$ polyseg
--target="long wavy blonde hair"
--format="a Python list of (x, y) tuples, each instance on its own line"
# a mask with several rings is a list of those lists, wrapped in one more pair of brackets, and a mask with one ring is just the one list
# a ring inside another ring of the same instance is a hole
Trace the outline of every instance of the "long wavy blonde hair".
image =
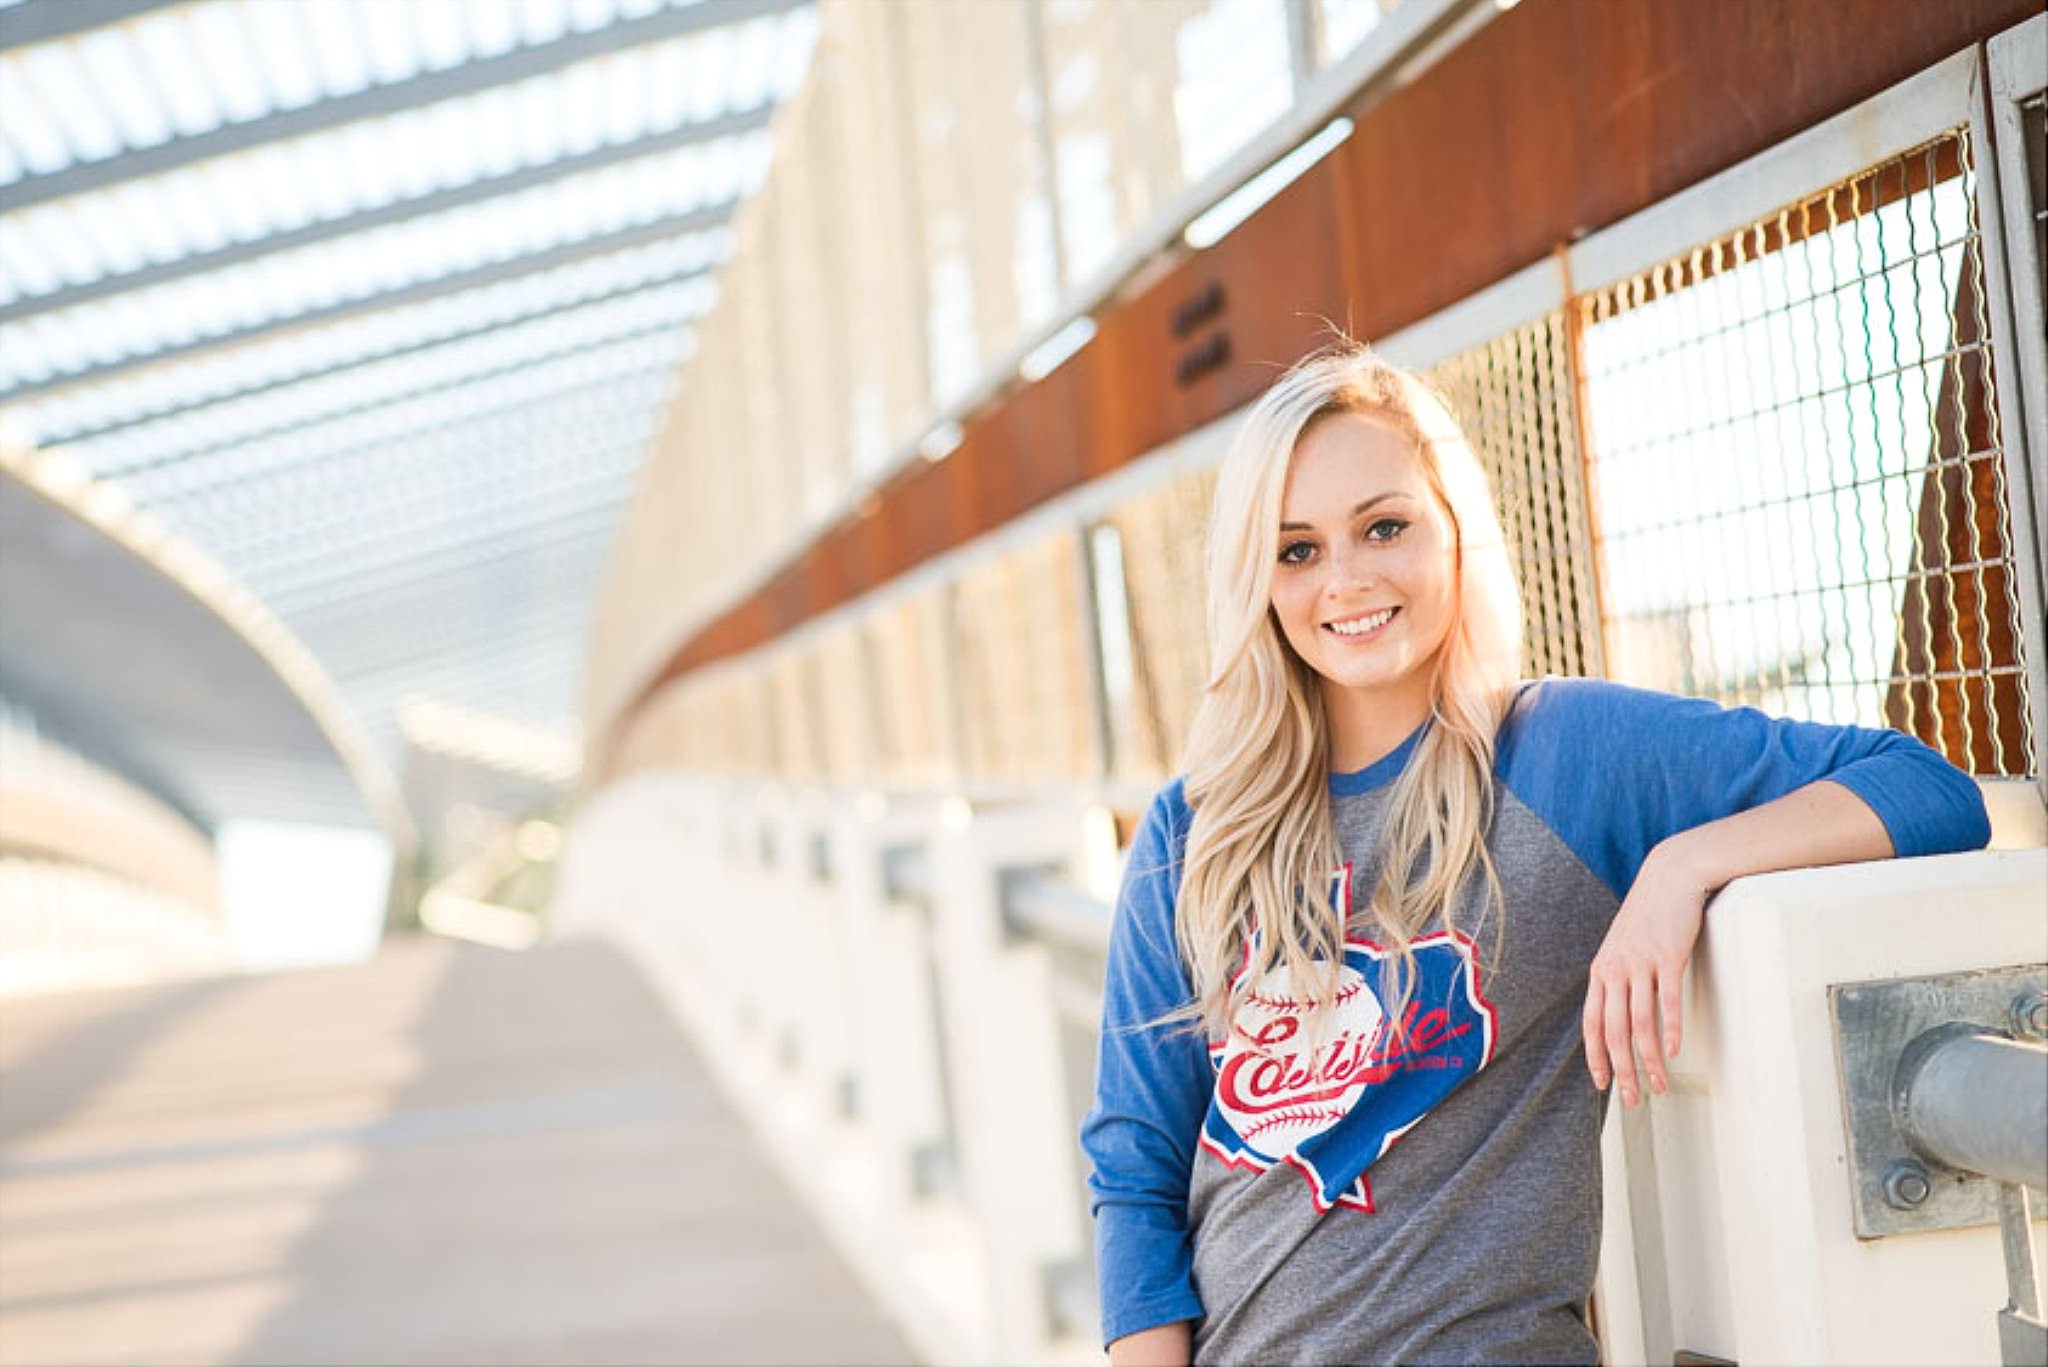
[[(1195, 995), (1182, 1017), (1199, 1019), (1211, 1038), (1224, 1038), (1252, 981), (1284, 964), (1295, 992), (1305, 992), (1325, 1022), (1339, 986), (1345, 926), (1331, 895), (1340, 859), (1328, 786), (1331, 736), (1319, 677), (1290, 648), (1270, 605), (1284, 489), (1295, 447), (1314, 424), (1338, 413), (1364, 413), (1412, 437), (1427, 481), (1452, 521), (1457, 581), (1446, 641), (1432, 662), (1432, 721), (1392, 790), (1369, 905), (1376, 941), (1392, 951), (1381, 992), (1397, 1030), (1415, 981), (1414, 938), (1439, 911), (1449, 927), (1455, 897), (1476, 870), (1484, 879), (1499, 923), (1500, 887), (1484, 842), (1492, 820), (1494, 743), (1518, 677), (1521, 646), (1520, 597), (1484, 472), (1444, 402), (1417, 377), (1351, 342), (1306, 357), (1254, 403), (1220, 469), (1207, 542), (1209, 678), (1189, 735), (1186, 792), (1193, 813), (1178, 904), (1177, 934)], [(1352, 852), (1362, 867), (1370, 852)]]

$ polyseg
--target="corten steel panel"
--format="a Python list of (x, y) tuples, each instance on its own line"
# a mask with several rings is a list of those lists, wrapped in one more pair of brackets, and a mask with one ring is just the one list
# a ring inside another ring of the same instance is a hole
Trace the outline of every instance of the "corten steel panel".
[[(1345, 324), (1345, 284), (1336, 220), (1337, 182), (1328, 161), (1318, 164), (1211, 250), (1184, 258), (1142, 292), (1120, 303), (1103, 317), (1092, 351), (1097, 353), (1094, 435), (1086, 455), (1088, 474), (1103, 473), (1231, 411), (1255, 397), (1286, 366), (1329, 338), (1329, 324)], [(1176, 376), (1181, 359), (1220, 334), (1229, 340), (1228, 361), (1183, 385)], [(1222, 291), (1220, 309), (1179, 337), (1174, 336), (1175, 316), (1212, 286)]]
[(945, 523), (939, 467), (920, 465), (891, 482), (879, 495), (883, 507), (877, 516), (886, 550), (885, 571), (890, 577), (914, 566), (943, 544)]
[(1184, 343), (1172, 335), (1171, 318), (1176, 307), (1205, 282), (1204, 262), (1197, 258), (1181, 263), (1151, 287), (1101, 314), (1097, 334), (1089, 349), (1096, 353), (1092, 373), (1095, 390), (1092, 400), (1095, 429), (1085, 457), (1091, 474), (1105, 473), (1128, 461), (1133, 454), (1153, 449), (1190, 428), (1181, 395), (1174, 382), (1174, 368)]
[(884, 506), (881, 497), (877, 496), (867, 500), (856, 510), (849, 536), (848, 566), (856, 582), (867, 584), (881, 583), (893, 573), (887, 536), (888, 529), (881, 515)]
[(1189, 389), (1193, 404), (1186, 430), (1215, 419), (1254, 399), (1290, 364), (1330, 339), (1330, 324), (1345, 326), (1347, 305), (1337, 215), (1337, 176), (1326, 158), (1206, 254), (1210, 275), (1224, 286), (1225, 298), (1219, 321), (1232, 343), (1229, 363)]
[(986, 421), (968, 431), (960, 444), (935, 470), (942, 493), (948, 544), (966, 540), (977, 533), (981, 490), (985, 479), (981, 455), (987, 444), (985, 435)]
[[(1059, 491), (1028, 471), (1011, 477), (984, 463), (1012, 445), (989, 428), (1052, 441), (1072, 483), (1106, 470), (1197, 427), (1256, 394), (1273, 370), (1317, 343), (1324, 315), (1358, 337), (1376, 338), (1408, 325), (1553, 252), (1557, 245), (1618, 220), (1733, 165), (2038, 12), (2038, 0), (1951, 0), (1930, 6), (1889, 0), (1716, 0), (1713, 4), (1613, 3), (1526, 4), (1497, 17), (1406, 88), (1353, 109), (1353, 137), (1216, 247), (1186, 260), (1100, 318), (1097, 340), (1047, 381), (999, 397), (948, 461), (883, 490), (885, 534), (896, 573), (1017, 515), (1000, 490), (1034, 491), (1033, 501)], [(776, 611), (738, 606), (677, 651), (632, 707), (686, 669), (763, 643), (795, 623), (791, 600), (769, 588)], [(1177, 385), (1173, 367), (1184, 343), (1169, 330), (1174, 308), (1210, 278), (1225, 281), (1224, 314), (1185, 343), (1220, 325), (1232, 338), (1229, 363), (1188, 387)], [(1085, 379), (1085, 399), (1048, 400), (1039, 391)], [(1043, 437), (1054, 412), (1083, 423), (1063, 439)]]
[(1332, 155), (1347, 182), (1342, 231), (1359, 329), (1372, 337), (1403, 327), (1552, 252), (1557, 245), (1622, 218), (1768, 148), (1936, 62), (2039, 11), (2038, 0), (1959, 0), (1939, 5), (1898, 4), (1895, 0), (1717, 0), (1711, 4), (1552, 4), (1520, 6), (1486, 26), (1416, 82), (1353, 114), (1357, 132)]
[(807, 550), (798, 565), (789, 609), (799, 621), (822, 612), (832, 605), (838, 561), (837, 550), (842, 530), (836, 527), (829, 530)]
[(1094, 435), (1091, 417), (1095, 349), (1091, 343), (1038, 383), (1018, 391), (1012, 400), (994, 412), (982, 428), (975, 460), (981, 476), (976, 507), (978, 531), (991, 530), (1086, 478), (1087, 470), (1082, 453)]

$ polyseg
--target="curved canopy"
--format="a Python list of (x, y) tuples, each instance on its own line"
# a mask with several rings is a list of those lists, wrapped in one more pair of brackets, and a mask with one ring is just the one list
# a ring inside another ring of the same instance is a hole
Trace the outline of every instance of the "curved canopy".
[[(767, 171), (770, 114), (804, 79), (817, 21), (804, 0), (13, 0), (0, 3), (0, 412), (37, 449), (54, 449), (214, 558), (303, 641), (396, 769), (401, 701), (422, 699), (574, 737), (590, 612), (616, 523), (731, 247), (730, 214)], [(248, 684), (231, 648), (198, 628), (165, 637), (200, 654), (205, 687), (154, 702), (117, 668), (122, 632), (165, 592), (106, 564), (62, 559), (69, 532), (47, 527), (8, 551), (0, 691), (75, 719), (70, 729), (111, 746), (134, 718), (152, 717), (191, 741), (128, 757), (173, 770), (157, 782), (212, 792), (215, 781), (175, 770), (224, 737), (199, 722), (208, 698)], [(245, 717), (250, 732), (310, 744), (303, 716), (255, 702)], [(60, 664), (99, 679), (68, 699)], [(175, 695), (166, 658), (148, 667)], [(35, 520), (12, 489), (9, 517)]]
[[(226, 595), (212, 602), (149, 555), (139, 537), (124, 537), (84, 514), (84, 508), (12, 470), (0, 470), (0, 697), (25, 705), (41, 733), (143, 786), (206, 829), (231, 816), (384, 827), (403, 838), (404, 818), (391, 810), (387, 780), (324, 709), (317, 687), (289, 677), (248, 620), (238, 622)], [(128, 522), (116, 508), (108, 521)]]

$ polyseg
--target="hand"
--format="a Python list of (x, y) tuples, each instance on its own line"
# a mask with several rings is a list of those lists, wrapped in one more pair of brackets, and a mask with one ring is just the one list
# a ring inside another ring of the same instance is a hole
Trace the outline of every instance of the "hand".
[[(1668, 843), (1653, 850), (1641, 868), (1592, 963), (1582, 1025), (1588, 1065), (1595, 1087), (1602, 1089), (1618, 1080), (1624, 1105), (1636, 1106), (1642, 1092), (1634, 1057), (1640, 1053), (1649, 1090), (1661, 1095), (1669, 1089), (1665, 1061), (1676, 1057), (1681, 1043), (1683, 976), (1701, 928), (1709, 889)], [(1661, 1018), (1663, 1048), (1659, 1048), (1658, 1027)]]

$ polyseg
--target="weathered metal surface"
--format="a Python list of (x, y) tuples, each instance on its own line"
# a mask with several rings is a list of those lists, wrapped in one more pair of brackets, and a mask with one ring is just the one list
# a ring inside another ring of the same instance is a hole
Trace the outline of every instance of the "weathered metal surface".
[(2048, 981), (2048, 966), (2034, 964), (1930, 977), (1831, 986), (1829, 992), (1849, 1159), (1848, 1170), (1856, 1235), (1860, 1238), (1992, 1224), (1998, 1219), (1996, 1183), (1928, 1163), (1928, 1194), (1923, 1201), (1893, 1204), (1907, 1185), (1897, 1166), (1938, 1157), (1915, 1151), (1896, 1104), (1902, 1054), (1926, 1033), (1946, 1026), (1996, 1033), (2005, 1030), (2014, 998)]

